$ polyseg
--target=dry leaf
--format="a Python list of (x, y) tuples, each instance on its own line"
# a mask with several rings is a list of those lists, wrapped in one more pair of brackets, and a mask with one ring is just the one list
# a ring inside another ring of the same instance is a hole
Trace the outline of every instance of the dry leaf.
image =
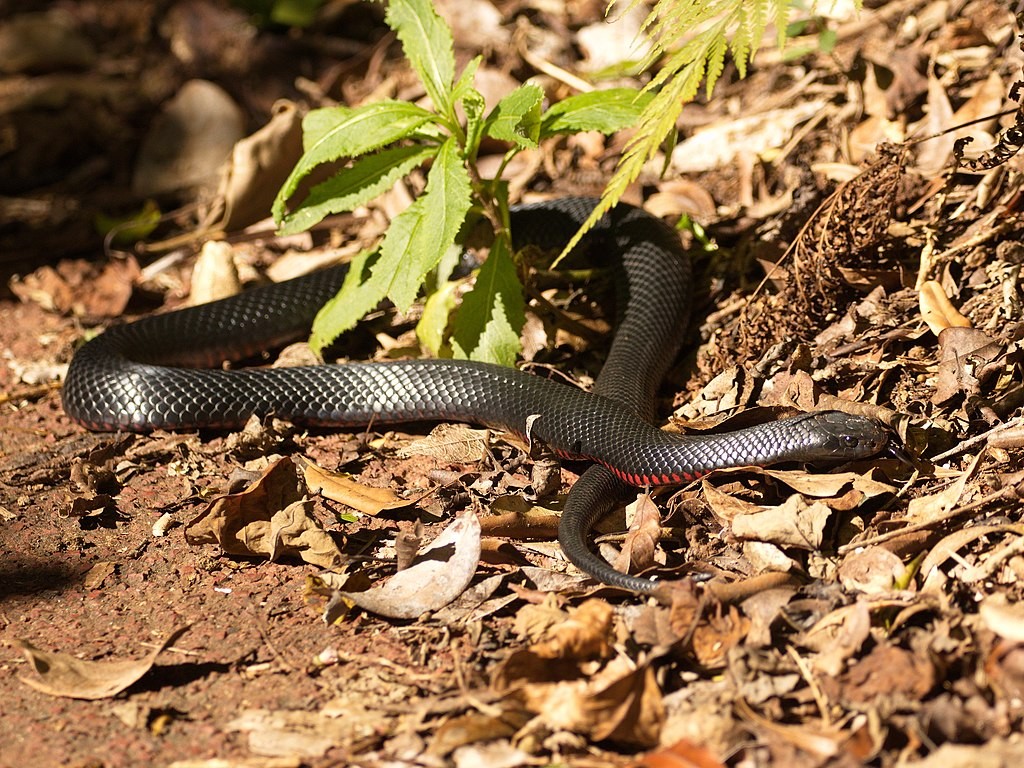
[(527, 603), (517, 611), (514, 621), (513, 628), (517, 636), (534, 642), (538, 642), (548, 635), (552, 628), (560, 624), (567, 619), (568, 614), (557, 605), (559, 601), (554, 593), (549, 592), (540, 604)]
[(212, 210), (203, 216), (210, 228), (231, 231), (242, 228), (267, 218), (278, 189), (282, 186), (302, 153), (301, 115), (295, 104), (286, 100), (281, 100), (273, 105), (273, 115), (267, 124), (251, 135), (235, 142), (229, 162), (223, 167), (220, 185), (214, 200)]
[(638, 763), (634, 764), (631, 768), (725, 768), (725, 764), (720, 761), (708, 748), (693, 743), (686, 739), (682, 739), (669, 746), (643, 756)]
[(754, 514), (762, 510), (762, 507), (721, 491), (706, 478), (701, 480), (701, 485), (705, 500), (712, 512), (722, 525), (730, 525), (735, 518), (741, 515)]
[(264, 555), (272, 560), (284, 555), (296, 555), (306, 562), (328, 569), (341, 569), (346, 561), (332, 538), (311, 515), (312, 502), (305, 497), (305, 485), (299, 477), (294, 462), (284, 457), (275, 462), (249, 487), (240, 493), (217, 497), (200, 513), (187, 524), (185, 531), (186, 541), (193, 545), (218, 543), (225, 553), (237, 555)]
[(459, 515), (431, 544), (424, 548), (408, 568), (397, 573), (385, 582), (360, 592), (341, 592), (340, 596), (364, 609), (383, 616), (402, 619), (413, 619), (447, 605), (460, 595), (469, 584), (476, 572), (481, 550), (479, 521), (471, 509)]
[(160, 113), (153, 120), (136, 156), (131, 189), (140, 198), (213, 185), (217, 183), (217, 170), (231, 154), (233, 146), (243, 137), (244, 115), (228, 93), (210, 81), (195, 79), (184, 83), (176, 94), (164, 104)]
[(105, 580), (116, 571), (117, 564), (109, 561), (101, 561), (94, 564), (86, 574), (83, 580), (83, 586), (89, 590), (100, 588)]
[(973, 395), (981, 393), (982, 383), (978, 376), (979, 370), (1002, 355), (1004, 351), (1002, 344), (983, 331), (976, 329), (953, 326), (939, 332), (939, 365), (932, 402), (936, 404), (944, 403), (958, 394)]
[(142, 659), (130, 661), (92, 661), (82, 660), (68, 654), (41, 651), (26, 640), (15, 641), (40, 679), (20, 677), (27, 685), (48, 695), (87, 700), (109, 698), (125, 690), (145, 675), (153, 665), (157, 656), (181, 637), (190, 628), (186, 626), (174, 630), (161, 644)]
[(299, 755), (308, 758), (320, 757), (330, 749), (351, 744), (372, 736), (374, 729), (380, 722), (380, 713), (365, 710), (353, 702), (346, 702), (343, 718), (330, 710), (330, 704), (321, 712), (290, 710), (273, 711), (258, 709), (243, 710), (240, 715), (225, 725), (228, 732), (244, 732), (248, 734), (248, 748), (255, 754), (273, 756)]
[(596, 740), (609, 739), (620, 743), (647, 746), (656, 744), (665, 715), (661, 692), (651, 667), (647, 664), (636, 667), (628, 657), (618, 656), (589, 678), (569, 681), (530, 683), (523, 686), (520, 694), (527, 709), (537, 715), (545, 730), (563, 730), (585, 734)]
[(488, 444), (491, 432), (486, 429), (476, 429), (464, 424), (452, 424), (444, 423), (434, 427), (427, 436), (413, 441), (402, 447), (398, 452), (400, 457), (427, 456), (446, 464), (465, 464), (483, 461), (490, 455)]
[(810, 550), (817, 550), (822, 543), (824, 530), (832, 513), (831, 509), (821, 501), (808, 502), (798, 494), (793, 494), (780, 506), (764, 508), (756, 513), (739, 515), (733, 519), (731, 527), (734, 535), (740, 538), (770, 542), (784, 547), (789, 546)]
[(735, 606), (729, 606), (726, 612), (701, 621), (694, 630), (691, 642), (691, 649), (698, 663), (703, 667), (709, 669), (722, 668), (728, 655), (746, 635), (750, 627), (750, 620), (743, 616)]
[(895, 493), (896, 489), (890, 485), (873, 479), (867, 475), (853, 472), (817, 473), (800, 470), (779, 470), (767, 468), (752, 468), (754, 472), (777, 479), (799, 493), (819, 498), (837, 497), (843, 489), (848, 487), (861, 492), (868, 498), (891, 493)]
[(952, 327), (971, 328), (971, 322), (954, 307), (938, 282), (934, 280), (928, 280), (921, 285), (919, 293), (919, 306), (922, 319), (936, 337), (944, 329)]
[(804, 101), (787, 108), (771, 110), (727, 121), (723, 121), (699, 129), (693, 135), (676, 146), (672, 153), (671, 162), (673, 169), (682, 172), (706, 171), (731, 165), (741, 151), (753, 154), (761, 154), (784, 145), (791, 137), (797, 125), (820, 114), (827, 106), (824, 101)]
[(832, 676), (838, 675), (843, 669), (847, 660), (853, 656), (862, 646), (869, 636), (871, 625), (870, 613), (866, 602), (858, 601), (853, 604), (836, 609), (825, 616), (802, 635), (798, 642), (805, 647), (819, 652), (813, 661), (814, 668), (827, 675)]
[(551, 628), (544, 640), (532, 646), (530, 650), (542, 658), (584, 659), (597, 658), (606, 658), (612, 653), (611, 644), (612, 639), (611, 634), (613, 611), (611, 606), (605, 601), (597, 599), (589, 599), (572, 611), (565, 621)]
[(232, 247), (228, 242), (211, 239), (204, 244), (193, 268), (190, 285), (189, 305), (198, 305), (235, 295), (241, 291), (241, 285)]
[[(933, 570), (951, 558), (955, 556), (957, 552), (978, 539), (993, 535), (1012, 533), (1020, 536), (1024, 535), (1024, 526), (1017, 524), (998, 524), (996, 525), (980, 525), (959, 529), (941, 539), (928, 553), (921, 565), (920, 571), (927, 585)], [(959, 575), (960, 580), (966, 583), (971, 583), (985, 577), (983, 572), (966, 566), (964, 572)], [(964, 563), (963, 558), (957, 558), (959, 563)]]
[(661, 513), (650, 494), (642, 493), (627, 508), (627, 518), (630, 522), (628, 531), (619, 554), (613, 566), (621, 572), (634, 573), (641, 571), (655, 564), (655, 557), (661, 533)]
[(1018, 603), (1010, 603), (1004, 594), (995, 594), (985, 598), (979, 608), (979, 616), (983, 624), (991, 631), (1000, 637), (1013, 643), (1024, 644), (1024, 604)]
[(414, 499), (402, 499), (392, 489), (367, 486), (354, 480), (347, 474), (332, 472), (306, 460), (302, 460), (304, 478), (310, 492), (319, 494), (324, 497), (346, 505), (364, 514), (376, 515), (385, 510), (400, 509), (414, 505), (427, 494), (423, 494)]
[(608, 740), (620, 743), (650, 746), (658, 743), (658, 738), (665, 719), (665, 709), (662, 696), (653, 668), (648, 664), (626, 673), (599, 688), (583, 700), (583, 710), (594, 723), (591, 733), (592, 738), (599, 741)]
[(838, 570), (838, 577), (844, 588), (851, 593), (859, 592), (871, 595), (885, 594), (893, 591), (897, 580), (905, 573), (906, 569), (899, 557), (892, 552), (882, 547), (875, 546), (853, 551), (845, 557)]
[(936, 672), (933, 662), (924, 654), (918, 654), (882, 641), (866, 655), (855, 661), (840, 679), (841, 695), (847, 700), (859, 703), (900, 701), (920, 702), (934, 687), (936, 680)]

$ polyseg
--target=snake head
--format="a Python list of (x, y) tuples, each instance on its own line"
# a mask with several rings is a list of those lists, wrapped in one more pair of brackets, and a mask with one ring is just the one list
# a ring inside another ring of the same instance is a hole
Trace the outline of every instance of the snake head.
[(813, 425), (812, 431), (815, 436), (816, 450), (820, 450), (819, 456), (840, 459), (854, 459), (872, 456), (885, 450), (890, 444), (892, 434), (889, 429), (877, 420), (862, 416), (833, 410), (816, 412), (808, 414), (808, 419)]

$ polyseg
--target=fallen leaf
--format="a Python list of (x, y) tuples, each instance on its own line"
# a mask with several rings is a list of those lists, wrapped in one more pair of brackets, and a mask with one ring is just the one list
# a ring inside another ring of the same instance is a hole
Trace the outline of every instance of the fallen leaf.
[[(959, 529), (941, 539), (928, 553), (921, 565), (920, 572), (927, 586), (934, 570), (951, 558), (956, 557), (958, 564), (966, 564), (965, 570), (972, 570), (957, 553), (969, 544), (984, 537), (1009, 533), (1024, 535), (1024, 526), (1017, 524), (999, 524), (995, 525), (980, 525)], [(970, 573), (964, 573), (959, 576), (962, 581), (969, 583), (978, 579), (972, 579)]]
[(616, 570), (628, 573), (637, 573), (655, 564), (655, 555), (661, 535), (661, 513), (649, 493), (642, 493), (628, 506), (626, 511), (629, 527), (619, 554), (614, 563)]
[(1024, 644), (1024, 606), (1020, 603), (1010, 603), (1004, 594), (995, 594), (985, 598), (979, 608), (979, 616), (983, 624), (994, 633), (1004, 639), (1019, 644)]
[(920, 654), (883, 642), (877, 645), (866, 655), (855, 661), (839, 679), (840, 691), (844, 699), (859, 703), (891, 700), (919, 702), (932, 690), (936, 681), (936, 671), (932, 660)]
[(941, 404), (961, 393), (966, 395), (981, 394), (982, 382), (978, 377), (980, 370), (984, 365), (997, 359), (1004, 351), (1003, 345), (987, 333), (977, 329), (953, 326), (939, 332), (939, 365), (932, 402), (936, 404)]
[(568, 616), (567, 612), (559, 607), (559, 600), (553, 592), (549, 592), (544, 598), (543, 602), (536, 604), (527, 603), (518, 610), (514, 620), (513, 629), (518, 637), (524, 638), (534, 643), (538, 642), (548, 635), (552, 628), (565, 621)]
[(495, 740), (511, 737), (525, 722), (523, 718), (514, 718), (514, 712), (502, 712), (498, 714), (487, 714), (473, 711), (447, 720), (433, 733), (427, 750), (428, 754), (439, 757), (445, 757), (460, 747), (479, 742), (491, 742)]
[(770, 110), (726, 121), (722, 121), (699, 129), (689, 138), (679, 143), (672, 152), (671, 163), (673, 169), (682, 172), (706, 171), (728, 166), (734, 162), (741, 151), (753, 154), (761, 154), (784, 145), (792, 136), (794, 131), (799, 124), (820, 114), (827, 106), (825, 102), (811, 100), (797, 103), (792, 107)]
[(231, 296), (240, 292), (241, 284), (231, 244), (218, 240), (211, 240), (204, 243), (192, 271), (189, 304), (195, 306)]
[(685, 738), (671, 745), (645, 755), (635, 764), (630, 768), (725, 768), (725, 764), (718, 759), (712, 752), (705, 747), (693, 743)]
[(919, 304), (921, 317), (928, 326), (932, 333), (938, 336), (942, 330), (952, 327), (971, 327), (970, 321), (957, 310), (952, 304), (939, 283), (934, 280), (928, 280), (921, 285), (919, 293)]
[(858, 592), (875, 595), (889, 593), (895, 589), (897, 580), (904, 574), (906, 567), (896, 554), (880, 546), (875, 546), (851, 552), (844, 558), (838, 569), (838, 577), (844, 588), (851, 593)]
[(352, 479), (349, 475), (326, 470), (313, 463), (303, 459), (301, 462), (305, 481), (310, 492), (319, 494), (324, 497), (346, 505), (364, 514), (376, 515), (383, 511), (405, 508), (415, 504), (430, 492), (422, 494), (414, 499), (406, 499), (399, 497), (392, 489), (367, 486)]
[(160, 113), (153, 120), (136, 156), (131, 189), (139, 198), (217, 184), (217, 170), (229, 156), (235, 143), (243, 136), (244, 117), (242, 111), (224, 89), (210, 81), (195, 79), (184, 83), (175, 95), (165, 103)]
[(872, 479), (870, 476), (854, 472), (821, 473), (802, 470), (780, 470), (764, 468), (753, 468), (753, 471), (778, 480), (784, 483), (794, 490), (802, 494), (819, 498), (836, 497), (846, 486), (859, 491), (869, 498), (890, 493), (895, 493), (896, 489), (891, 485)]
[(542, 658), (586, 659), (593, 658), (605, 658), (611, 655), (611, 632), (613, 612), (612, 607), (605, 601), (598, 599), (589, 599), (572, 611), (564, 621), (554, 626), (548, 631), (544, 640), (533, 645), (530, 650)]
[(321, 712), (290, 710), (273, 711), (261, 709), (247, 709), (226, 725), (225, 731), (248, 733), (248, 749), (257, 755), (319, 757), (332, 748), (350, 745), (373, 735), (374, 730), (380, 723), (380, 714), (363, 709), (355, 702), (346, 702), (343, 718), (331, 711), (329, 703)]
[(443, 423), (434, 427), (427, 436), (410, 442), (397, 451), (400, 457), (427, 456), (446, 464), (467, 464), (485, 460), (490, 454), (488, 446), (491, 431), (486, 429), (476, 429), (464, 424), (456, 424)]
[(570, 731), (585, 734), (596, 740), (610, 740), (620, 743), (649, 747), (656, 744), (665, 718), (665, 708), (653, 668), (647, 663), (638, 665), (626, 656), (618, 656), (587, 679), (525, 684), (520, 693), (527, 709), (535, 713), (545, 729)]
[(817, 550), (822, 543), (824, 530), (833, 511), (821, 501), (807, 502), (800, 494), (792, 494), (782, 505), (765, 508), (758, 512), (739, 515), (732, 520), (731, 526), (733, 534), (739, 538), (770, 542), (782, 546), (790, 546), (808, 550)]
[(312, 502), (306, 498), (305, 484), (299, 477), (294, 462), (283, 457), (267, 468), (261, 476), (244, 491), (215, 498), (208, 506), (187, 524), (185, 531), (186, 542), (193, 545), (217, 543), (225, 553), (236, 555), (263, 555), (272, 560), (285, 555), (294, 555), (311, 564), (328, 569), (341, 569), (346, 561), (332, 538), (311, 515)]
[(698, 663), (706, 669), (715, 669), (723, 667), (728, 656), (746, 635), (750, 627), (751, 621), (739, 612), (736, 606), (729, 606), (724, 613), (714, 615), (700, 621), (692, 633), (691, 650)]
[(22, 682), (39, 691), (54, 696), (88, 700), (95, 700), (112, 697), (131, 686), (148, 672), (161, 652), (178, 640), (190, 628), (186, 626), (173, 630), (161, 644), (142, 659), (129, 661), (91, 661), (79, 659), (68, 654), (42, 651), (26, 640), (15, 640), (15, 644), (21, 648), (26, 658), (40, 679), (21, 677)]
[(704, 498), (712, 512), (723, 525), (730, 525), (735, 518), (742, 515), (755, 514), (763, 509), (762, 507), (722, 491), (706, 478), (701, 480), (701, 485)]
[(383, 616), (402, 619), (413, 619), (447, 605), (460, 595), (469, 584), (476, 572), (481, 550), (479, 520), (471, 509), (459, 515), (437, 538), (422, 550), (409, 567), (397, 573), (384, 583), (359, 592), (340, 592), (340, 596), (364, 609)]
[(858, 601), (850, 605), (841, 607), (825, 615), (801, 636), (798, 641), (803, 647), (818, 651), (818, 655), (812, 660), (813, 667), (824, 674), (834, 677), (845, 668), (845, 664), (862, 646), (869, 636), (871, 625), (870, 611), (866, 602)]
[(87, 589), (96, 589), (102, 586), (104, 581), (116, 571), (117, 564), (109, 561), (101, 561), (94, 564), (85, 575), (83, 582), (83, 586)]
[(243, 228), (266, 218), (278, 191), (302, 154), (301, 115), (295, 104), (282, 99), (273, 105), (273, 114), (269, 122), (254, 133), (235, 142), (229, 160), (222, 169), (220, 185), (210, 210), (202, 216), (209, 229), (231, 231)]

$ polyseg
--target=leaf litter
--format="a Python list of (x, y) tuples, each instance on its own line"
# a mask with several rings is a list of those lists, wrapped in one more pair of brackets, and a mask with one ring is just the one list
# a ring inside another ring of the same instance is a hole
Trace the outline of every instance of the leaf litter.
[[(216, 436), (156, 436), (135, 446), (79, 436), (43, 394), (10, 409), (3, 445), (0, 504), (13, 564), (37, 577), (35, 592), (8, 578), (6, 612), (48, 647), (68, 647), (66, 625), (81, 647), (120, 648), (106, 636), (158, 598), (189, 619), (197, 652), (238, 667), (176, 682), (164, 693), (100, 681), (98, 688), (158, 706), (163, 695), (188, 716), (163, 736), (135, 734), (181, 759), (206, 737), (210, 754), (300, 756), (313, 765), (421, 760), (518, 765), (557, 760), (599, 765), (844, 764), (1017, 764), (1022, 720), (1020, 457), (1019, 159), (1000, 132), (1018, 118), (998, 115), (1021, 68), (1012, 13), (986, 0), (972, 0), (952, 15), (944, 3), (895, 3), (813, 23), (836, 26), (836, 49), (788, 62), (765, 52), (747, 81), (722, 82), (713, 98), (686, 110), (676, 151), (654, 158), (642, 181), (658, 211), (690, 214), (718, 240), (698, 260), (707, 306), (697, 308), (696, 355), (672, 375), (683, 429), (730, 428), (794, 408), (842, 407), (879, 417), (899, 432), (914, 465), (884, 458), (827, 472), (781, 469), (718, 472), (678, 491), (643, 497), (638, 514), (605, 522), (602, 550), (666, 582), (662, 604), (633, 600), (579, 578), (550, 544), (558, 498), (578, 468), (556, 469), (554, 499), (531, 485), (526, 459), (488, 434), (455, 432), (411, 451), (401, 435), (333, 436), (286, 429), (230, 441)], [(322, 76), (282, 103), (260, 82), (245, 112), (261, 116), (249, 139), (235, 142), (231, 163), (194, 221), (177, 227), (156, 251), (203, 241), (210, 229), (225, 228), (233, 242), (230, 257), (246, 281), (298, 246), (319, 260), (350, 256), (402, 208), (402, 193), (325, 224), (314, 236), (274, 237), (258, 209), (294, 161), (295, 122), (303, 109), (405, 94), (416, 86), (382, 41), (340, 37), (330, 44), (354, 46), (341, 68), (311, 65)], [(10, 253), (54, 252), (61, 262), (30, 265), (10, 286), (22, 304), (10, 304), (16, 360), (66, 361), (75, 329), (51, 312), (93, 321), (146, 310), (167, 291), (177, 301), (196, 278), (180, 255), (154, 263), (145, 248), (98, 268), (79, 256), (102, 245), (76, 209), (77, 189), (57, 187), (4, 204), (23, 240)], [(570, 93), (574, 45), (585, 51), (601, 8), (480, 4), (444, 3), (452, 18), (518, 19), (530, 70), (554, 99)], [(592, 327), (606, 327), (613, 313), (591, 286), (547, 286), (535, 303), (531, 358), (583, 378), (600, 367), (586, 337), (555, 329), (596, 309)], [(601, 189), (624, 139), (581, 135), (524, 158), (512, 186), (570, 194)], [(194, 67), (237, 73), (266, 32), (238, 45), (209, 45), (213, 30), (238, 26), (187, 23), (192, 18), (239, 20), (213, 4), (193, 3), (176, 10), (170, 34)], [(83, 125), (109, 147), (122, 144), (118, 122), (86, 119), (126, 92), (109, 69), (87, 69), (74, 88)], [(349, 607), (327, 626), (318, 619), (355, 564), (390, 620)], [(228, 486), (232, 466), (265, 451), (306, 455), (306, 480), (284, 459), (239, 491)], [(380, 311), (353, 340), (352, 359), (373, 356), (373, 338), (402, 339), (411, 318)], [(83, 757), (96, 736), (69, 721), (40, 748), (57, 763)], [(59, 82), (27, 76), (15, 82), (7, 110), (46, 127), (26, 88), (33, 83), (52, 99)], [(518, 47), (501, 44), (482, 65), (497, 82), (523, 67)], [(5, 729), (28, 728), (38, 700), (12, 685)], [(184, 508), (193, 521), (155, 540), (152, 514), (176, 516)], [(59, 134), (40, 129), (17, 135), (50, 138), (34, 169), (45, 171)], [(236, 730), (258, 735), (240, 747), (210, 736)], [(469, 520), (515, 541), (481, 540)], [(194, 73), (159, 88), (166, 104)], [(122, 151), (108, 162), (132, 177)], [(57, 564), (82, 576), (60, 584)], [(45, 434), (25, 451), (24, 434)], [(302, 595), (305, 578), (324, 580)]]

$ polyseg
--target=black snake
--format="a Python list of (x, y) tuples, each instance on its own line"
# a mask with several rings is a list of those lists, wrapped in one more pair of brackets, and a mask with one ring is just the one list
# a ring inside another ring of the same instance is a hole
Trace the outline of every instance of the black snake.
[[(73, 358), (63, 389), (64, 408), (71, 417), (90, 429), (143, 431), (157, 428), (240, 427), (252, 415), (272, 415), (301, 424), (350, 426), (426, 420), (455, 420), (477, 422), (530, 435), (563, 456), (594, 461), (568, 495), (558, 537), (566, 556), (582, 570), (603, 582), (649, 594), (657, 583), (618, 572), (591, 552), (586, 541), (592, 525), (624, 495), (628, 487), (686, 482), (716, 468), (869, 456), (882, 450), (889, 433), (876, 421), (835, 411), (810, 413), (730, 433), (706, 436), (681, 436), (653, 427), (655, 391), (682, 343), (690, 312), (690, 262), (673, 228), (636, 207), (618, 206), (584, 239), (590, 252), (608, 255), (618, 269), (619, 325), (606, 361), (591, 393), (510, 368), (481, 363), (440, 359), (381, 363), (227, 370), (218, 367), (306, 334), (316, 310), (339, 290), (346, 269), (333, 268), (210, 303), (115, 326), (83, 346)], [(569, 198), (512, 209), (511, 222), (516, 247), (562, 248), (593, 209), (594, 199)]]

